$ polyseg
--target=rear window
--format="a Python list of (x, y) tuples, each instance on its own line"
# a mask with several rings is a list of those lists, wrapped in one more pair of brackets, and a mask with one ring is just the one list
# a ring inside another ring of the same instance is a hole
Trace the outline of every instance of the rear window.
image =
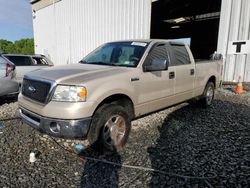
[(32, 65), (32, 62), (30, 58), (25, 56), (6, 56), (6, 58), (7, 58), (17, 66), (25, 66)]
[(171, 62), (175, 65), (181, 65), (190, 64), (191, 62), (190, 63), (190, 58), (185, 46), (184, 45), (172, 44), (171, 45), (173, 51), (174, 57), (174, 61)]
[(38, 65), (48, 65), (48, 63), (44, 58), (36, 57), (32, 57), (34, 61), (35, 64)]

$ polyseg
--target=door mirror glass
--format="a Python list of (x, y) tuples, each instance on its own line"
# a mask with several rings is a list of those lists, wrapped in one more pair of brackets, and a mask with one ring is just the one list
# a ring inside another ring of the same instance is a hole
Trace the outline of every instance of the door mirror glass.
[(144, 71), (148, 72), (153, 71), (160, 71), (167, 70), (168, 66), (167, 60), (163, 59), (153, 59), (149, 65), (145, 65), (144, 67)]

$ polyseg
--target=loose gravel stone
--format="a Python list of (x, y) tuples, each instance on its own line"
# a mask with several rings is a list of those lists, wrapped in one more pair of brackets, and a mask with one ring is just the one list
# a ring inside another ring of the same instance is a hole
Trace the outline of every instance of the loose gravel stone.
[[(226, 86), (217, 90), (214, 103), (210, 108), (202, 109), (193, 104), (182, 104), (145, 117), (132, 122), (133, 126), (128, 144), (123, 150), (115, 154), (108, 154), (98, 153), (94, 151), (86, 152), (85, 158), (81, 159), (74, 153), (74, 145), (80, 143), (88, 145), (87, 141), (55, 139), (61, 146), (54, 142), (49, 136), (41, 134), (17, 119), (4, 122), (0, 122), (5, 126), (0, 131), (0, 173), (0, 187), (250, 187), (250, 94), (248, 90), (241, 95), (234, 94), (232, 86)], [(0, 107), (0, 120), (15, 117), (18, 106), (16, 102), (3, 101)], [(37, 160), (34, 164), (29, 162), (29, 152), (35, 150), (39, 151), (37, 155)], [(90, 160), (91, 157), (113, 162), (111, 164)], [(129, 168), (125, 165), (155, 169), (152, 171), (135, 168)]]

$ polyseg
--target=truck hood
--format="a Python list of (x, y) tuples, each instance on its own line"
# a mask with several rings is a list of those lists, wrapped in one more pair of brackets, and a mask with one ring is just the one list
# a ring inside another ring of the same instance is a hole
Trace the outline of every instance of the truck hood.
[(109, 76), (123, 72), (130, 71), (128, 70), (132, 68), (120, 67), (107, 66), (99, 65), (94, 65), (82, 64), (78, 63), (80, 64), (74, 64), (62, 66), (57, 66), (38, 70), (27, 73), (25, 76), (28, 77), (40, 78), (49, 80), (54, 81), (61, 84), (81, 84), (87, 81), (92, 79), (96, 79), (104, 77)]

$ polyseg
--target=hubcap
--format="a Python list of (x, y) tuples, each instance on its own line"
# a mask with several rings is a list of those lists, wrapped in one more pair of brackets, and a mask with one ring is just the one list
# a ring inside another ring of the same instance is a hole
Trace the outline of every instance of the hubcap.
[(212, 87), (210, 86), (207, 90), (206, 97), (207, 103), (210, 104), (211, 104), (212, 101), (214, 96), (214, 91)]
[(105, 124), (104, 127), (103, 131), (103, 135), (105, 142), (109, 145), (119, 145), (123, 138), (125, 134), (126, 128), (126, 124), (125, 120), (122, 116), (118, 115), (112, 115)]

